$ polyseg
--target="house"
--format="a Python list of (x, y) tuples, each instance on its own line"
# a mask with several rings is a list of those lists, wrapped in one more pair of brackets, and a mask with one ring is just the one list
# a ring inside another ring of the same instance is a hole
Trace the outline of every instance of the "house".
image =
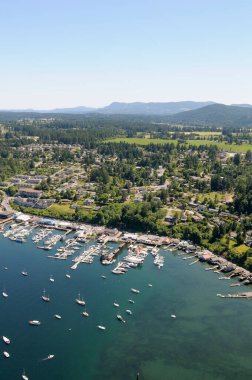
[(29, 188), (20, 188), (16, 195), (18, 196), (25, 197), (36, 198), (40, 198), (43, 193), (44, 192), (40, 190), (36, 190)]

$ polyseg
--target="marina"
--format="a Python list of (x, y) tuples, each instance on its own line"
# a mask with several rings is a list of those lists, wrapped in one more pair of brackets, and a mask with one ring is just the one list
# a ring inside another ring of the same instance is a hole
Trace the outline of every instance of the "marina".
[[(190, 253), (185, 243), (179, 246), (180, 242), (172, 242), (161, 245), (140, 242), (123, 241), (123, 235), (118, 239), (87, 237), (77, 241), (75, 230), (62, 239), (66, 231), (37, 227), (21, 226), (30, 231), (22, 245), (16, 243), (3, 234), (10, 230), (7, 224), (0, 239), (0, 243), (3, 248), (0, 255), (2, 270), (3, 292), (12, 296), (7, 299), (2, 298), (1, 308), (6, 312), (0, 316), (1, 330), (0, 334), (11, 341), (8, 361), (4, 355), (0, 371), (0, 377), (9, 380), (19, 377), (25, 367), (30, 379), (43, 380), (49, 372), (52, 379), (59, 377), (63, 380), (70, 378), (81, 380), (85, 371), (85, 378), (90, 380), (111, 379), (111, 372), (115, 379), (124, 380), (119, 363), (124, 363), (129, 378), (135, 380), (135, 369), (139, 370), (147, 380), (155, 380), (157, 374), (173, 373), (183, 369), (177, 380), (191, 379), (201, 379), (206, 367), (209, 374), (205, 378), (210, 380), (215, 372), (212, 366), (212, 361), (225, 360), (226, 353), (221, 348), (229, 341), (233, 323), (241, 323), (240, 333), (250, 337), (250, 311), (252, 307), (244, 283), (248, 278), (244, 272), (237, 271), (225, 272), (227, 263), (223, 261), (216, 263), (217, 258), (199, 250)], [(200, 360), (205, 327), (212, 329), (219, 348), (209, 361), (206, 357), (202, 363), (190, 378), (190, 362), (182, 346), (188, 338), (193, 347), (196, 360)], [(42, 246), (53, 244), (49, 252), (38, 249), (33, 237), (39, 234), (44, 237), (39, 241)], [(229, 317), (225, 317), (225, 330), (221, 325), (216, 329), (216, 320), (228, 312)], [(163, 366), (153, 358), (149, 346), (155, 349), (160, 360), (165, 360)], [(219, 379), (234, 379), (230, 370), (223, 374), (219, 374)], [(230, 296), (230, 286), (240, 286), (241, 291)], [(135, 348), (134, 359), (128, 354), (133, 344)], [(240, 377), (235, 377), (242, 380), (248, 371), (242, 368)], [(44, 355), (48, 351), (53, 353), (53, 360)], [(173, 352), (179, 353), (180, 357), (178, 361), (173, 358)], [(23, 272), (29, 274), (24, 281), (19, 274)], [(229, 281), (218, 281), (219, 277), (233, 280), (231, 285)], [(242, 357), (248, 357), (241, 346)], [(2, 353), (7, 344), (3, 339)], [(216, 275), (214, 271), (221, 272), (224, 267), (223, 274)], [(41, 302), (42, 296), (50, 301)], [(172, 336), (176, 330), (176, 341)], [(70, 270), (77, 263), (76, 270)], [(51, 363), (48, 370), (46, 361)], [(104, 369), (104, 359), (108, 365)], [(10, 368), (7, 363), (15, 363)], [(62, 253), (66, 257), (60, 260)], [(13, 232), (20, 226), (16, 225)], [(191, 332), (187, 333), (188, 325)], [(82, 351), (88, 345), (88, 350)], [(154, 344), (157, 336), (158, 343)], [(46, 231), (45, 235), (40, 231)], [(160, 345), (163, 339), (165, 343)], [(116, 356), (118, 360), (112, 360)]]

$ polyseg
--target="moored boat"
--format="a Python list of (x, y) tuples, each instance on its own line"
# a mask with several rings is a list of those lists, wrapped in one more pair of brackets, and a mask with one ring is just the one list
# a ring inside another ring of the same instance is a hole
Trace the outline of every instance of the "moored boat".
[(4, 342), (4, 343), (9, 344), (10, 344), (10, 339), (4, 336), (2, 338)]
[(131, 288), (131, 291), (134, 293), (138, 294), (141, 292), (137, 289), (133, 288)]
[(30, 325), (37, 326), (41, 325), (41, 322), (38, 320), (31, 320), (28, 322)]
[(83, 298), (80, 298), (80, 293), (79, 293), (77, 298), (75, 300), (78, 305), (84, 306), (85, 304), (85, 302)]
[(101, 325), (97, 325), (97, 328), (101, 330), (106, 330), (106, 327)]
[(80, 314), (86, 317), (89, 317), (89, 313), (86, 311), (85, 311)]
[(4, 351), (3, 354), (6, 358), (9, 358), (10, 356), (10, 354), (6, 351)]
[(26, 370), (23, 370), (22, 377), (23, 380), (28, 380), (30, 379), (26, 376), (25, 371)]
[(122, 322), (125, 323), (126, 322), (121, 315), (117, 315), (117, 319)]
[(45, 294), (45, 290), (44, 288), (43, 294), (41, 298), (43, 301), (47, 302), (51, 301), (50, 300), (49, 296), (46, 296)]

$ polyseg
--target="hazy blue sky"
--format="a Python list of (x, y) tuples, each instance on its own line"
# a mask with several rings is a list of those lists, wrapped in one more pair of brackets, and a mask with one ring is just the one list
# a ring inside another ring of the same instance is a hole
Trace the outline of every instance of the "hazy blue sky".
[(190, 100), (212, 100), (225, 103), (252, 103), (252, 0), (86, 0), (0, 0), (0, 108), (47, 108), (83, 105), (92, 106), (102, 106), (114, 101), (167, 101)]

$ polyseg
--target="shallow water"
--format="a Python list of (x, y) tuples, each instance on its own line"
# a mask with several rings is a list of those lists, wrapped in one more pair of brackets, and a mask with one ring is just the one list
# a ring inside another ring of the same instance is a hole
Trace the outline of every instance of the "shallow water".
[[(116, 276), (111, 273), (112, 266), (102, 266), (97, 257), (92, 265), (80, 264), (77, 270), (73, 271), (69, 269), (72, 264), (70, 257), (67, 261), (47, 259), (48, 252), (36, 249), (30, 239), (24, 244), (18, 244), (0, 236), (0, 287), (4, 288), (9, 295), (8, 299), (0, 298), (0, 336), (5, 335), (11, 339), (11, 344), (7, 347), (0, 341), (1, 352), (6, 350), (12, 355), (8, 360), (0, 355), (0, 380), (20, 379), (24, 367), (30, 380), (64, 380), (68, 379), (81, 380), (117, 380), (136, 379), (136, 373), (140, 372), (140, 380), (211, 380), (241, 380), (250, 378), (252, 363), (250, 355), (252, 348), (252, 331), (251, 322), (252, 302), (247, 300), (223, 299), (216, 297), (217, 293), (237, 293), (245, 288), (229, 288), (230, 281), (220, 281), (217, 274), (210, 271), (204, 271), (204, 264), (187, 265), (193, 260), (184, 260), (175, 253), (165, 252), (165, 266), (159, 270), (153, 264), (153, 258), (149, 255), (141, 269), (130, 269), (126, 275)], [(89, 318), (79, 315), (83, 309), (74, 302), (79, 291), (86, 301)], [(44, 287), (52, 300), (49, 304), (42, 302), (41, 297)], [(37, 327), (28, 326), (29, 319), (40, 319), (43, 325)], [(116, 318), (117, 313), (122, 314), (127, 323), (120, 323)], [(129, 291), (131, 287), (140, 289), (141, 294), (134, 294)], [(50, 354), (56, 355), (53, 360), (41, 361)], [(97, 330), (98, 323), (106, 326), (106, 331)], [(29, 272), (29, 277), (23, 277), (20, 272), (25, 269)], [(54, 313), (62, 315), (61, 321), (53, 318)], [(126, 308), (134, 311), (132, 316), (125, 314)], [(54, 284), (48, 280), (51, 274), (56, 278)], [(119, 310), (113, 306), (113, 301), (120, 304)], [(128, 303), (129, 298), (136, 300), (134, 305)], [(107, 280), (102, 279), (100, 275), (107, 275)], [(71, 279), (64, 277), (69, 271)], [(176, 319), (170, 318), (171, 314), (176, 314)], [(154, 287), (148, 287), (148, 283), (152, 283)]]

